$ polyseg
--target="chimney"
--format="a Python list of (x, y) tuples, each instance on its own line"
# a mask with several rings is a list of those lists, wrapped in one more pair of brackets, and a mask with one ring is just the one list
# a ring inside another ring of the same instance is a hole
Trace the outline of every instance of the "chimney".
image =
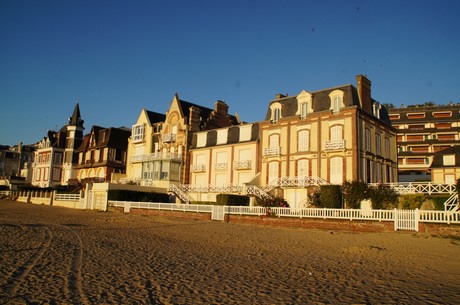
[(277, 95), (276, 93), (276, 98), (277, 100), (282, 98), (287, 97), (287, 93), (286, 95), (279, 93)]
[(223, 101), (219, 100), (218, 99), (215, 103), (215, 109), (216, 113), (223, 114), (226, 116), (228, 113), (229, 106)]
[(372, 109), (371, 88), (371, 82), (366, 76), (362, 75), (357, 75), (356, 77), (358, 92), (359, 99), (361, 108), (365, 111), (369, 113), (372, 113)]
[(200, 131), (201, 115), (201, 109), (195, 106), (193, 106), (189, 108), (190, 112), (189, 117), (189, 127), (192, 132)]

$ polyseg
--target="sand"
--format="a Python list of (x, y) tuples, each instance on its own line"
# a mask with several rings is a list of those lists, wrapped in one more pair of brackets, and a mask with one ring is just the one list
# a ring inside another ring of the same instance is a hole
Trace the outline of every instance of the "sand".
[(404, 232), (384, 233), (361, 233), (247, 225), (208, 221), (133, 215), (114, 211), (108, 212), (85, 211), (5, 201), (0, 201), (0, 304), (460, 304), (460, 240)]

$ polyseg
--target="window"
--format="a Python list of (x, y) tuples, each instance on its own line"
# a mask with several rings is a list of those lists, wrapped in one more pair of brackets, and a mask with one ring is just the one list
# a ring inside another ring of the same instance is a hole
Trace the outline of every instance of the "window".
[(377, 155), (381, 155), (382, 154), (381, 147), (381, 137), (378, 133), (376, 136), (376, 153)]
[(240, 142), (244, 141), (247, 141), (251, 140), (252, 127), (252, 123), (251, 125), (246, 125), (238, 127), (240, 128), (239, 142), (240, 140)]
[(334, 157), (330, 159), (330, 183), (333, 184), (342, 184), (343, 182), (343, 159), (340, 157)]
[(206, 137), (207, 133), (200, 133), (198, 134), (197, 135), (197, 147), (205, 147), (206, 145)]
[(432, 114), (434, 118), (448, 118), (452, 116), (452, 112), (448, 111), (446, 112), (433, 112)]
[(451, 166), (455, 165), (455, 155), (444, 155), (443, 158), (443, 165), (446, 166)]
[(391, 121), (400, 119), (400, 115), (398, 114), (389, 114), (389, 117)]
[(382, 107), (381, 107), (380, 103), (376, 102), (374, 103), (373, 104), (373, 115), (378, 118), (380, 118), (380, 111)]
[(297, 163), (297, 176), (300, 177), (308, 177), (309, 175), (309, 160), (303, 159), (304, 160), (299, 160)]
[(454, 184), (456, 183), (455, 176), (454, 174), (446, 174), (444, 178), (446, 184)]
[(280, 119), (281, 115), (281, 112), (279, 108), (275, 108), (273, 114), (273, 121), (276, 122)]
[(278, 180), (279, 176), (279, 166), (278, 162), (271, 162), (270, 164), (269, 162), (268, 180), (268, 184), (269, 184)]
[(332, 109), (334, 113), (339, 112), (339, 111), (341, 107), (342, 100), (340, 96), (335, 96), (333, 100), (333, 105)]
[(390, 154), (390, 142), (389, 138), (385, 138), (385, 156), (386, 158), (390, 158), (391, 157)]
[(217, 152), (216, 157), (215, 169), (218, 170), (226, 170), (228, 161), (227, 158), (227, 153), (225, 152)]
[(220, 174), (216, 174), (215, 177), (215, 185), (218, 186), (224, 186), (228, 183), (227, 182), (226, 174), (222, 173)]
[(335, 125), (330, 128), (330, 132), (331, 142), (338, 142), (343, 140), (343, 126), (341, 125)]
[(309, 131), (307, 130), (300, 130), (298, 133), (298, 140), (297, 138), (298, 144), (298, 151), (308, 151), (309, 149)]
[(224, 129), (217, 130), (217, 143), (215, 144), (226, 144), (227, 142), (228, 132), (228, 128)]
[(270, 148), (279, 147), (279, 134), (272, 134), (271, 136), (270, 134), (269, 140), (269, 144)]
[(370, 130), (366, 128), (365, 131), (365, 145), (366, 151), (371, 151), (371, 134)]
[(425, 113), (407, 113), (407, 118), (410, 119), (421, 119), (425, 118)]
[(132, 130), (132, 142), (134, 143), (143, 141), (144, 137), (144, 126), (143, 124), (139, 124), (137, 125), (133, 125)]
[(308, 103), (306, 102), (304, 102), (300, 104), (300, 116), (301, 118), (305, 118), (308, 113)]

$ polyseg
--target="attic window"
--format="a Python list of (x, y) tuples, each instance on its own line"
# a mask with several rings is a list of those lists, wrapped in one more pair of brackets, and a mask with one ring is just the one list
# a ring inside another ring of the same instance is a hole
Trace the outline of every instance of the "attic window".
[(452, 116), (452, 112), (450, 111), (446, 111), (448, 112), (433, 112), (432, 114), (434, 118), (448, 118)]
[(454, 166), (455, 164), (455, 155), (444, 155), (443, 158), (443, 165), (446, 166)]
[(381, 107), (380, 103), (376, 102), (373, 105), (373, 115), (378, 118), (380, 118), (380, 111), (382, 107)]
[(425, 113), (407, 113), (407, 118), (410, 119), (421, 119), (425, 118)]
[(344, 97), (344, 92), (340, 90), (335, 90), (329, 94), (329, 98), (331, 99), (331, 104), (330, 109), (331, 109), (333, 113), (337, 113), (341, 110), (340, 109), (344, 107), (343, 99)]
[(273, 111), (273, 114), (272, 119), (275, 123), (276, 122), (280, 119), (281, 115), (281, 110), (279, 108), (275, 108)]
[(391, 120), (396, 120), (400, 119), (400, 114), (389, 114), (390, 121)]
[(206, 145), (206, 137), (207, 133), (205, 132), (203, 133), (198, 133), (197, 136), (197, 147), (205, 147)]

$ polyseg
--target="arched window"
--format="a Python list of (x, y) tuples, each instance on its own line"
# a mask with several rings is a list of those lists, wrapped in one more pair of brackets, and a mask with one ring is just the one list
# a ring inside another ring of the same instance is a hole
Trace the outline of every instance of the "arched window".
[(343, 140), (343, 126), (341, 125), (335, 125), (330, 128), (330, 138), (331, 142), (339, 142)]
[(340, 109), (344, 107), (344, 101), (343, 103), (344, 96), (344, 92), (340, 90), (335, 90), (329, 94), (329, 97), (331, 101), (331, 105), (330, 109), (331, 109), (333, 113), (337, 113), (341, 110)]

